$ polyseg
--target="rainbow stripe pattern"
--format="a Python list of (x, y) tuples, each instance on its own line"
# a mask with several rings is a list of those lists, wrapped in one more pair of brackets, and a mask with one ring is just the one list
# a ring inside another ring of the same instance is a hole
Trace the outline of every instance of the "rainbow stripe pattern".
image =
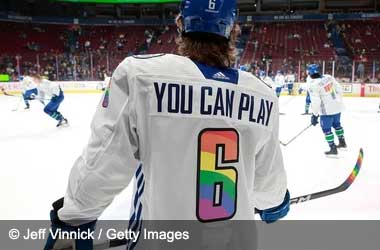
[(363, 150), (361, 147), (359, 154), (359, 156), (356, 163), (355, 167), (350, 175), (346, 180), (343, 185), (346, 190), (352, 184), (359, 173), (360, 170), (362, 165), (363, 157)]
[[(239, 136), (236, 130), (232, 129), (206, 129), (201, 132), (199, 136), (198, 169), (197, 205), (197, 216), (200, 221), (207, 222), (227, 219), (232, 218), (236, 211), (237, 189), (237, 170), (231, 165), (238, 162), (239, 153)], [(217, 166), (220, 161), (223, 163), (223, 167)]]
[(109, 104), (109, 96), (110, 88), (108, 87), (105, 91), (102, 103), (102, 107), (105, 108), (107, 108)]

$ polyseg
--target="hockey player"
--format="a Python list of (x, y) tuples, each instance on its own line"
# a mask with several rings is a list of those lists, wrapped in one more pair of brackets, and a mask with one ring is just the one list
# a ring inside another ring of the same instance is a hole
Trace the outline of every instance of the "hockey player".
[(248, 72), (248, 67), (246, 65), (242, 65), (238, 68), (242, 71)]
[(293, 95), (293, 90), (295, 79), (295, 74), (291, 71), (289, 71), (287, 75), (285, 77), (285, 81), (287, 85), (288, 91), (288, 93), (289, 95)]
[(32, 76), (32, 81), (36, 84), (38, 92), (38, 97), (40, 100), (44, 100), (44, 98), (49, 98), (50, 100), (48, 104), (44, 108), (44, 112), (48, 115), (59, 122), (55, 126), (59, 127), (68, 123), (67, 119), (63, 117), (63, 115), (57, 110), (64, 99), (64, 94), (59, 84), (46, 79), (42, 79), (37, 73)]
[[(267, 85), (249, 73), (234, 69), (236, 32), (236, 1), (211, 0), (184, 0), (181, 5), (180, 14), (177, 19), (179, 55), (168, 54), (127, 57), (113, 73), (109, 93), (98, 107), (92, 123), (92, 135), (86, 148), (73, 167), (65, 197), (55, 202), (51, 214), (53, 231), (62, 228), (67, 231), (76, 231), (79, 227), (93, 229), (95, 221), (118, 194), (135, 178), (134, 195), (129, 225), (136, 230), (146, 223), (141, 220), (187, 220), (208, 225), (231, 220), (254, 220), (254, 206), (264, 221), (273, 222), (285, 216), (289, 209), (290, 200), (281, 151), (278, 138), (279, 130), (278, 99)], [(56, 242), (51, 235), (44, 250), (52, 249)], [(76, 242), (82, 246), (81, 250), (91, 249), (91, 242)], [(128, 250), (140, 243), (131, 241)], [(254, 232), (246, 231), (251, 238)]]
[(264, 79), (266, 76), (267, 75), (265, 71), (260, 69), (259, 69), (258, 73), (258, 77), (262, 80), (264, 80)]
[[(329, 75), (321, 75), (320, 67), (316, 64), (308, 65), (307, 72), (309, 76), (307, 83), (311, 101), (311, 105), (313, 113), (311, 119), (312, 125), (316, 126), (318, 123), (318, 118), (320, 115), (321, 127), (326, 140), (330, 148), (330, 150), (324, 153), (329, 156), (333, 156), (338, 154), (337, 148), (346, 148), (347, 146), (345, 140), (343, 128), (340, 121), (341, 117), (341, 113), (344, 108), (342, 100), (342, 89), (340, 84), (335, 79), (335, 78)], [(337, 146), (334, 141), (334, 134), (331, 132), (333, 127), (340, 143)]]
[(285, 85), (285, 78), (282, 72), (281, 71), (277, 71), (277, 74), (276, 74), (274, 82), (275, 82), (275, 90), (277, 97), (280, 97), (282, 89)]
[(309, 91), (306, 92), (305, 107), (305, 112), (301, 115), (308, 115), (310, 114), (309, 111), (311, 103), (310, 95)]
[(22, 78), (22, 94), (25, 105), (25, 109), (29, 109), (30, 108), (30, 104), (29, 102), (30, 100), (34, 100), (38, 94), (37, 86), (36, 85), (32, 77), (28, 76), (26, 76)]
[[(298, 90), (299, 95), (301, 95), (304, 90), (306, 91), (306, 97), (305, 102), (304, 113), (301, 114), (304, 115), (308, 115), (310, 114), (309, 111), (311, 103), (309, 91), (307, 89), (307, 83), (305, 84), (306, 83), (302, 84), (301, 84)], [(308, 76), (307, 82), (311, 81), (309, 80), (310, 76)]]

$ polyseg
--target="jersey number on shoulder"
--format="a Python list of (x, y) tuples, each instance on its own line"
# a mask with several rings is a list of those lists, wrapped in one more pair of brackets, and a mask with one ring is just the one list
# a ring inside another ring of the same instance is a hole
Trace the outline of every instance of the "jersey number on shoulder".
[(209, 0), (209, 7), (207, 7), (211, 10), (215, 10), (216, 8), (216, 0)]
[(237, 131), (233, 129), (206, 129), (201, 131), (198, 137), (197, 185), (197, 218), (202, 222), (207, 222), (231, 219), (236, 212), (237, 192), (237, 187), (238, 175), (237, 170), (234, 166), (239, 160), (239, 136)]

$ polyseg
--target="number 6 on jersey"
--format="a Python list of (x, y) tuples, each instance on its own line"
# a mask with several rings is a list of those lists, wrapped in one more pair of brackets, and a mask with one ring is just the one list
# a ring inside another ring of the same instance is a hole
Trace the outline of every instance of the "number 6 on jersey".
[(209, 0), (209, 7), (207, 7), (211, 10), (215, 10), (216, 8), (216, 0)]
[[(236, 210), (237, 192), (237, 181), (238, 174), (236, 168), (230, 165), (239, 161), (239, 136), (237, 131), (233, 129), (205, 129), (200, 132), (198, 139), (197, 186), (197, 217), (200, 221), (205, 222), (224, 220), (231, 219), (234, 215)], [(219, 166), (220, 163), (225, 164), (231, 164), (228, 166)], [(221, 158), (221, 162), (217, 161)]]

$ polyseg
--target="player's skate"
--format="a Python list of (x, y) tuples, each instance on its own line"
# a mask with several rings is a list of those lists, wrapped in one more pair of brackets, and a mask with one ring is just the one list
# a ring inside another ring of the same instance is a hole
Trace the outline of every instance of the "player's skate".
[(339, 138), (339, 144), (337, 146), (338, 149), (344, 149), (342, 150), (347, 149), (347, 146), (344, 138)]
[(68, 120), (66, 118), (62, 117), (59, 121), (57, 125), (56, 126), (56, 127), (60, 127), (66, 125), (68, 125)]
[(307, 110), (306, 112), (301, 114), (302, 115), (311, 115), (311, 112), (310, 114)]
[(333, 145), (330, 145), (330, 151), (325, 152), (325, 155), (329, 157), (337, 157), (338, 153), (337, 146), (335, 144), (331, 144)]

